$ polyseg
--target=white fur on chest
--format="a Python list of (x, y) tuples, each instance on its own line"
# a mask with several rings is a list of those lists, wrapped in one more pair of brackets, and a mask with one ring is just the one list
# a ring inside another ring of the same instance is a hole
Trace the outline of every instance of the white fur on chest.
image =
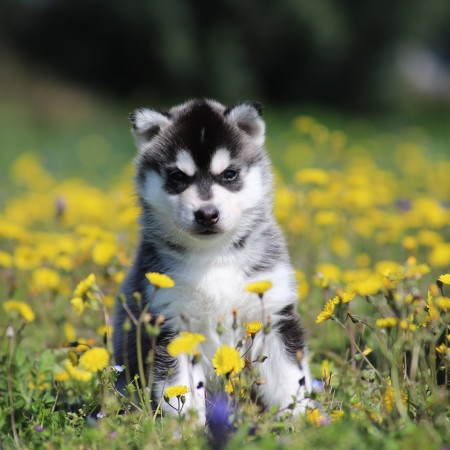
[[(179, 265), (171, 276), (175, 279), (175, 285), (172, 289), (160, 289), (150, 301), (152, 305), (152, 309), (167, 317), (167, 325), (179, 330), (188, 330), (205, 335), (207, 344), (201, 346), (211, 358), (217, 346), (224, 344), (235, 345), (241, 337), (244, 322), (267, 320), (272, 316), (294, 301), (296, 296), (292, 270), (287, 264), (280, 263), (268, 272), (260, 273), (251, 278), (246, 277), (243, 269), (235, 258), (216, 258), (198, 257), (190, 261)], [(272, 288), (264, 294), (262, 301), (257, 294), (247, 292), (244, 287), (250, 282), (269, 279), (273, 284)], [(237, 333), (232, 329), (233, 317), (233, 310), (237, 310), (237, 318), (241, 334)], [(220, 322), (223, 329), (223, 334), (219, 336), (216, 329)]]

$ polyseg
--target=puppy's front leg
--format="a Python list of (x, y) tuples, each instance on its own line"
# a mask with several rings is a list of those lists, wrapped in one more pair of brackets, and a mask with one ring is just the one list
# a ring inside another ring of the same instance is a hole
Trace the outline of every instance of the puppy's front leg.
[[(158, 399), (162, 399), (161, 406), (163, 413), (173, 416), (177, 416), (180, 410), (182, 415), (186, 414), (190, 410), (195, 410), (197, 414), (198, 425), (204, 425), (206, 421), (205, 386), (205, 376), (201, 364), (192, 365), (189, 360), (187, 355), (180, 355), (176, 361), (174, 373), (166, 380), (155, 380), (153, 388), (154, 398)], [(164, 397), (167, 389), (176, 386), (188, 386), (189, 392), (184, 395), (185, 402), (183, 405), (176, 396), (169, 398), (168, 403)]]
[(306, 407), (314, 403), (305, 396), (312, 390), (311, 377), (307, 357), (307, 350), (303, 343), (302, 331), (296, 315), (284, 317), (274, 324), (272, 332), (265, 336), (259, 335), (259, 345), (255, 346), (259, 353), (269, 357), (259, 366), (261, 376), (266, 382), (259, 387), (259, 393), (266, 406), (278, 406), (281, 413), (292, 409), (294, 415), (305, 411)]

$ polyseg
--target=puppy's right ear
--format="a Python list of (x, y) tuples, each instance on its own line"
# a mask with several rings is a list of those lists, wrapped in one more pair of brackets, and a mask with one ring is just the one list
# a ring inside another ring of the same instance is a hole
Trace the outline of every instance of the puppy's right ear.
[(132, 125), (132, 133), (139, 151), (145, 150), (147, 146), (160, 131), (169, 126), (171, 122), (169, 114), (145, 108), (141, 108), (132, 112), (129, 117)]

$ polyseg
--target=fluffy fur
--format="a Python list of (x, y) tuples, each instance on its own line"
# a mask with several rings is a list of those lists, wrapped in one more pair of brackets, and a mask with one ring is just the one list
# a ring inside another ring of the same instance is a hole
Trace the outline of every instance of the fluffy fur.
[[(261, 302), (257, 295), (245, 292), (245, 284), (269, 278), (274, 285), (264, 296), (265, 317), (270, 317), (273, 329), (263, 340), (263, 333), (258, 333), (249, 356), (252, 360), (262, 353), (269, 358), (258, 366), (266, 383), (259, 387), (259, 397), (266, 406), (273, 405), (285, 408), (297, 398), (296, 411), (303, 411), (306, 403), (305, 394), (312, 389), (302, 332), (296, 310), (296, 284), (283, 237), (272, 215), (272, 178), (269, 160), (264, 147), (265, 126), (259, 104), (248, 102), (228, 108), (213, 100), (193, 100), (163, 112), (140, 108), (131, 114), (133, 133), (139, 151), (136, 160), (136, 186), (141, 208), (141, 235), (134, 263), (122, 287), (129, 309), (138, 317), (138, 306), (132, 295), (138, 291), (152, 316), (164, 315), (165, 319), (157, 344), (152, 398), (158, 404), (169, 368), (175, 369), (165, 386), (183, 384), (191, 387), (184, 410), (196, 408), (202, 421), (205, 417), (205, 397), (217, 388), (211, 360), (217, 348), (224, 343), (235, 346), (239, 337), (232, 328), (232, 310), (237, 309), (239, 322), (261, 320)], [(116, 363), (126, 365), (132, 377), (137, 372), (136, 331), (123, 332), (123, 323), (127, 316), (122, 304), (118, 301), (115, 316), (114, 348)], [(187, 357), (171, 358), (166, 351), (167, 345), (182, 329), (202, 333), (207, 339), (200, 345), (202, 361), (189, 371)], [(144, 276), (148, 272), (166, 273), (176, 281), (175, 288), (155, 290)], [(142, 344), (144, 361), (150, 348), (150, 338), (143, 337)], [(124, 374), (118, 381), (118, 387), (122, 390), (127, 380)], [(219, 320), (225, 331), (220, 336), (216, 330)], [(163, 411), (172, 414), (174, 410), (162, 402)], [(298, 361), (298, 350), (304, 356)]]

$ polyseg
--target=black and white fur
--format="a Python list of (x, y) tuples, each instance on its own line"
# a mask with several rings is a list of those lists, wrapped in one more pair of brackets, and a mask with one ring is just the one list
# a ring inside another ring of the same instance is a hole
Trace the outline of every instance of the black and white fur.
[[(261, 301), (257, 295), (245, 291), (245, 286), (251, 282), (268, 279), (274, 286), (264, 294), (265, 317), (271, 319), (272, 331), (264, 337), (262, 332), (257, 334), (249, 356), (252, 361), (261, 353), (269, 357), (265, 362), (258, 365), (261, 377), (267, 382), (259, 387), (258, 396), (266, 406), (275, 405), (283, 409), (297, 400), (294, 412), (304, 411), (306, 403), (305, 394), (311, 390), (311, 380), (302, 332), (296, 310), (296, 284), (283, 237), (272, 215), (272, 176), (268, 156), (264, 148), (265, 125), (259, 103), (247, 102), (228, 108), (213, 100), (192, 100), (164, 112), (140, 108), (131, 114), (132, 129), (139, 152), (136, 159), (136, 185), (141, 208), (141, 235), (134, 263), (122, 288), (129, 307), (137, 317), (140, 313), (132, 293), (139, 292), (153, 316), (163, 315), (166, 319), (157, 343), (152, 399), (158, 404), (165, 387), (183, 384), (191, 387), (184, 409), (196, 408), (201, 421), (205, 421), (205, 396), (216, 389), (217, 377), (214, 373), (211, 360), (217, 348), (224, 343), (234, 346), (242, 336), (232, 329), (233, 309), (237, 309), (239, 322), (261, 320)], [(126, 364), (132, 376), (137, 373), (136, 330), (122, 331), (127, 314), (119, 301), (115, 313), (114, 350), (117, 364)], [(190, 371), (187, 357), (171, 358), (165, 347), (182, 329), (202, 333), (207, 339), (200, 346), (202, 360)], [(155, 290), (145, 277), (146, 272), (166, 273), (175, 280), (175, 288)], [(150, 339), (145, 337), (142, 342), (144, 361), (150, 348)], [(176, 370), (164, 386), (164, 381), (171, 366)], [(172, 414), (174, 410), (162, 402), (163, 411)], [(124, 374), (117, 382), (122, 390), (126, 380)], [(220, 336), (217, 332), (218, 321), (222, 323), (224, 331)]]

